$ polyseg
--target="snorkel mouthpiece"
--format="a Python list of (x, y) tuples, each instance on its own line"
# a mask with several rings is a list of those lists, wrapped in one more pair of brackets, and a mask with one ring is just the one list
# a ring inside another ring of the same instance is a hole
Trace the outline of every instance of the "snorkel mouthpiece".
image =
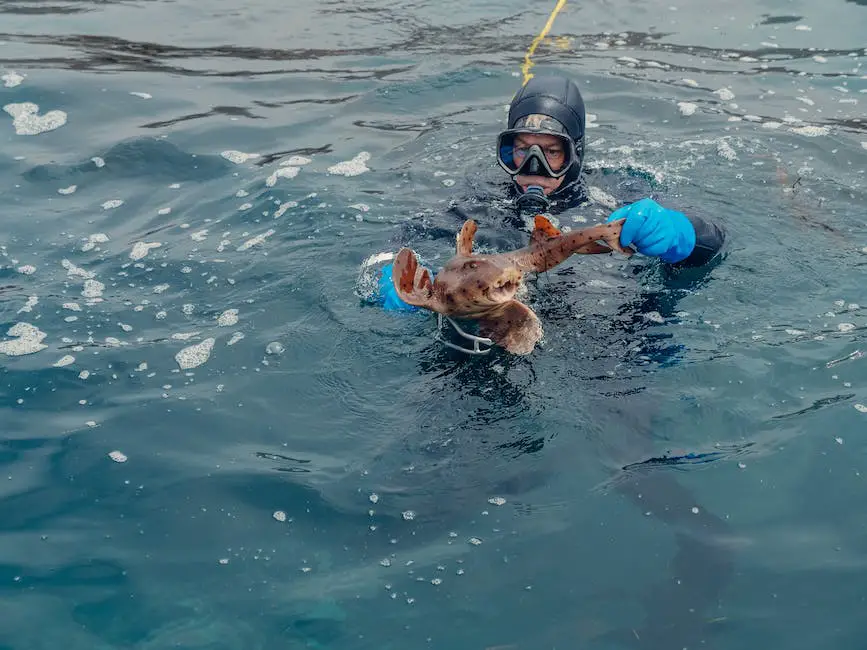
[(544, 192), (541, 186), (529, 186), (525, 192), (516, 198), (516, 204), (519, 209), (530, 211), (543, 212), (547, 210), (550, 205), (550, 201)]

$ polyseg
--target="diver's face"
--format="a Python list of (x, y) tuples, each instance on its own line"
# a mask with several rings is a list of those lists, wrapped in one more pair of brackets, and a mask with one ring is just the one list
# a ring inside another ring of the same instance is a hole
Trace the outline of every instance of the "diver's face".
[[(553, 135), (547, 134), (519, 134), (515, 139), (514, 159), (518, 167), (522, 164), (528, 148), (535, 144), (541, 148), (551, 168), (555, 171), (559, 171), (566, 162), (566, 154), (561, 139)], [(540, 186), (547, 196), (558, 189), (563, 183), (565, 176), (558, 178), (552, 178), (547, 176), (529, 175), (516, 175), (513, 180), (525, 191), (531, 186)]]

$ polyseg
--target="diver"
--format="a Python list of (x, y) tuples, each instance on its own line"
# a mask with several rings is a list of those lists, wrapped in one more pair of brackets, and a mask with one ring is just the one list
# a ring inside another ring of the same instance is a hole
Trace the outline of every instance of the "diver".
[[(576, 83), (563, 76), (534, 76), (521, 87), (511, 102), (506, 128), (497, 138), (497, 162), (511, 179), (507, 190), (513, 210), (501, 219), (519, 230), (524, 224), (523, 215), (540, 213), (555, 215), (588, 202), (584, 164), (586, 120), (584, 100)], [(648, 195), (633, 201), (613, 211), (606, 221), (625, 219), (620, 238), (621, 246), (632, 247), (642, 255), (658, 259), (671, 268), (701, 267), (719, 259), (726, 238), (723, 228), (703, 218), (665, 207)], [(389, 263), (381, 269), (376, 300), (384, 309), (392, 311), (414, 311), (418, 308), (405, 304), (396, 294), (391, 275), (393, 266)], [(466, 219), (480, 217), (469, 213), (466, 207), (453, 204), (450, 210), (459, 220), (457, 227)], [(619, 193), (635, 193), (634, 184), (627, 179), (617, 184)], [(444, 231), (439, 235), (453, 237), (455, 231)], [(429, 230), (423, 234), (428, 238), (438, 236)], [(452, 322), (460, 334), (474, 340), (463, 332)]]

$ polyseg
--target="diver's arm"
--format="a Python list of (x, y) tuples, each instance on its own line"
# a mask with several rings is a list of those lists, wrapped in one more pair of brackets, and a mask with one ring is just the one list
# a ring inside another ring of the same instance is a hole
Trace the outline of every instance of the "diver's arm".
[(693, 249), (685, 259), (671, 264), (677, 267), (694, 267), (703, 266), (709, 263), (721, 253), (726, 239), (725, 230), (719, 225), (694, 215), (684, 215), (692, 225), (695, 232), (695, 243)]
[(660, 258), (663, 262), (676, 267), (697, 267), (707, 265), (721, 252), (725, 239), (725, 231), (715, 224), (703, 218), (664, 207), (649, 197), (614, 210), (606, 221), (625, 219), (621, 234), (621, 245), (633, 246), (643, 255)]
[(726, 238), (726, 231), (717, 223), (690, 207), (681, 206), (666, 197), (658, 197), (658, 184), (652, 175), (642, 170), (627, 167), (615, 169), (602, 168), (601, 173), (587, 177), (586, 183), (590, 183), (608, 193), (619, 198), (624, 204), (610, 216), (609, 220), (626, 217), (630, 223), (626, 233), (631, 242), (642, 254), (660, 258), (662, 262), (672, 269), (703, 267), (719, 260)]

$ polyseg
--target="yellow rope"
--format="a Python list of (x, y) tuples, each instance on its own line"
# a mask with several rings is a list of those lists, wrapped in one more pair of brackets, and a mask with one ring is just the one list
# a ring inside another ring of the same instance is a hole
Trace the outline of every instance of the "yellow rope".
[(531, 61), (532, 56), (540, 42), (546, 37), (552, 26), (557, 15), (566, 3), (566, 0), (559, 0), (551, 13), (544, 27), (532, 42), (525, 55), (522, 67), (523, 79), (523, 86), (534, 76), (528, 72), (530, 68), (534, 65)]

